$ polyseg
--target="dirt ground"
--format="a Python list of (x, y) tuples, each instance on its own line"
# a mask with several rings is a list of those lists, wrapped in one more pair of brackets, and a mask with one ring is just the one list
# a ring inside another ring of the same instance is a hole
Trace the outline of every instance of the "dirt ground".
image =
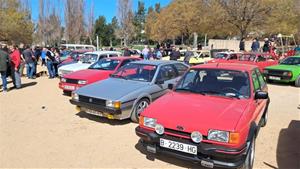
[[(135, 134), (134, 130), (137, 124), (126, 121), (113, 121), (77, 112), (74, 106), (69, 103), (69, 97), (62, 95), (62, 91), (58, 87), (58, 79), (51, 80), (46, 77), (42, 77), (34, 80), (22, 79), (24, 88), (17, 90), (12, 90), (7, 93), (0, 92), (0, 167), (11, 168), (106, 168), (199, 168), (198, 165), (161, 155), (153, 159), (147, 159), (144, 151), (138, 144), (138, 138)], [(257, 139), (255, 159), (255, 168), (268, 168), (293, 169), (300, 168), (300, 109), (296, 108), (300, 105), (300, 89), (292, 86), (282, 85), (269, 85), (269, 92), (271, 100), (269, 111), (269, 120), (267, 126), (261, 130)], [(13, 86), (10, 82), (9, 87)]]

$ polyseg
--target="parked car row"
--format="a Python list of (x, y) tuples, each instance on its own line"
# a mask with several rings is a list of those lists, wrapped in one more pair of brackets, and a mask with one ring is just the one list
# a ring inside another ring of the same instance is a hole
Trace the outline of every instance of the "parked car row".
[[(135, 131), (140, 138), (139, 143), (144, 146), (147, 152), (154, 154), (161, 153), (198, 163), (202, 166), (210, 168), (218, 167), (227, 168), (253, 168), (255, 149), (255, 141), (261, 127), (266, 126), (268, 119), (268, 108), (270, 100), (266, 81), (275, 80), (279, 77), (284, 81), (292, 81), (299, 78), (300, 56), (289, 57), (279, 62), (278, 66), (268, 66), (278, 64), (278, 61), (267, 54), (261, 53), (241, 53), (225, 52), (217, 54), (215, 58), (202, 64), (191, 67), (179, 61), (153, 60), (142, 60), (138, 57), (128, 57), (110, 56), (113, 54), (105, 52), (89, 58), (90, 53), (85, 53), (88, 63), (80, 62), (75, 64), (88, 64), (88, 66), (72, 73), (63, 73), (59, 85), (64, 92), (72, 92), (71, 104), (75, 105), (77, 111), (114, 120), (130, 119), (139, 124)], [(277, 69), (282, 69), (280, 76)], [(103, 53), (106, 57), (100, 58)]]

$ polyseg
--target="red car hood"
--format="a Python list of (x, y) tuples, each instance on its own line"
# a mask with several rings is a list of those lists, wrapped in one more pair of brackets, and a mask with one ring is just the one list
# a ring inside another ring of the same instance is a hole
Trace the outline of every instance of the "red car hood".
[(209, 129), (217, 129), (230, 131), (234, 130), (250, 100), (245, 99), (225, 98), (227, 97), (213, 96), (207, 95), (205, 96), (198, 94), (170, 92), (153, 103), (148, 107), (142, 115), (148, 117), (157, 118), (157, 123), (162, 124), (166, 128), (177, 130), (176, 128), (178, 125), (183, 127), (185, 132), (200, 131), (203, 135), (207, 135)]
[(88, 82), (88, 83), (97, 81), (98, 80), (102, 80), (108, 78), (110, 74), (111, 74), (115, 71), (100, 70), (92, 69), (85, 69), (87, 70), (82, 70), (71, 73), (64, 76), (64, 78), (70, 79), (87, 80)]

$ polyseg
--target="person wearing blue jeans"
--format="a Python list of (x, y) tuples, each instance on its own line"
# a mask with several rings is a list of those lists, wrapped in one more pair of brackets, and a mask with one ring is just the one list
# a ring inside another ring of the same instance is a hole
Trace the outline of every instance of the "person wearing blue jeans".
[(1, 71), (0, 74), (1, 74), (2, 84), (3, 91), (7, 91), (7, 78), (6, 80), (7, 76), (5, 71)]
[(4, 92), (8, 91), (7, 90), (7, 69), (10, 62), (10, 58), (8, 54), (8, 53), (3, 50), (0, 49), (0, 73), (2, 81), (2, 87)]
[(46, 64), (47, 66), (49, 77), (50, 78), (54, 78), (55, 76), (55, 71), (53, 63), (51, 60), (47, 60)]
[(26, 66), (27, 73), (27, 77), (30, 79), (33, 79), (33, 77), (35, 70), (35, 64), (33, 63), (27, 63)]

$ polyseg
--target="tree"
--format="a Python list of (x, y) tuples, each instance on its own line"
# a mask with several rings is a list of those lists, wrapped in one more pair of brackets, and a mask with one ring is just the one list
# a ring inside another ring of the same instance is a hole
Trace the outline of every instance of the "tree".
[(138, 9), (134, 16), (133, 25), (134, 23), (135, 31), (135, 40), (139, 41), (140, 42), (146, 38), (144, 33), (145, 29), (145, 28), (144, 24), (145, 26), (146, 15), (145, 6), (144, 2), (140, 1), (138, 1)]
[(274, 4), (276, 0), (223, 0), (219, 0), (219, 4), (221, 5), (224, 10), (226, 14), (224, 18), (228, 23), (233, 25), (240, 33), (240, 37), (245, 37), (251, 28), (255, 27), (259, 27), (263, 25), (268, 17), (270, 17), (271, 13), (274, 8), (275, 4)]
[(94, 3), (92, 0), (90, 10), (88, 16), (87, 23), (88, 21), (87, 28), (87, 35), (89, 39), (90, 44), (93, 44), (92, 37), (93, 39), (94, 31)]
[(30, 9), (24, 7), (24, 5), (26, 6), (27, 1), (11, 0), (1, 0), (0, 7), (0, 41), (5, 41), (9, 43), (17, 43), (15, 44), (22, 43), (31, 44), (32, 42), (32, 34), (34, 29), (34, 25), (31, 21), (31, 13)]
[(134, 32), (133, 18), (132, 5), (132, 1), (130, 0), (118, 0), (118, 16), (119, 26), (118, 34), (119, 38), (123, 40), (123, 44), (121, 45), (127, 46), (127, 45), (129, 41), (133, 36)]
[(99, 36), (100, 46), (108, 44), (107, 43), (107, 34), (108, 28), (106, 24), (106, 20), (105, 16), (99, 16), (97, 20), (95, 22), (95, 28), (94, 26), (95, 32), (95, 36)]
[(84, 27), (84, 0), (66, 0), (65, 3), (65, 25), (66, 23), (65, 32), (66, 41), (69, 43), (80, 43), (81, 39), (84, 35), (85, 30)]

